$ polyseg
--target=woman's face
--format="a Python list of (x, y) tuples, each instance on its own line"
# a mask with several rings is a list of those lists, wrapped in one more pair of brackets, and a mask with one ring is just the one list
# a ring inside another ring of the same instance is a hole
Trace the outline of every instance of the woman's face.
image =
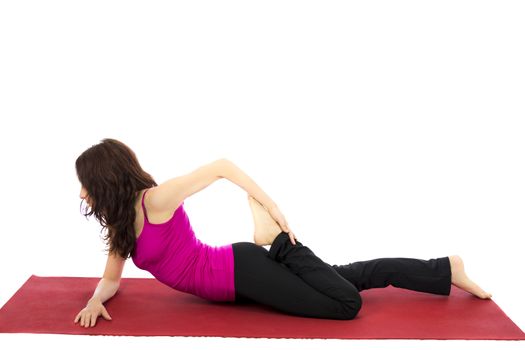
[(80, 198), (85, 200), (87, 204), (91, 207), (92, 203), (91, 204), (91, 200), (88, 194), (86, 189), (82, 186), (81, 185)]

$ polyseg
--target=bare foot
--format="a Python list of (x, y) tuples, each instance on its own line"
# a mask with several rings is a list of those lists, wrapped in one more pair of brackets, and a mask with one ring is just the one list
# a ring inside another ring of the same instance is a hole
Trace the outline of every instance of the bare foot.
[(254, 240), (255, 244), (260, 246), (267, 245), (271, 245), (277, 235), (282, 231), (279, 225), (272, 217), (266, 209), (254, 198), (250, 195), (248, 195), (248, 199), (252, 213), (254, 221), (255, 228), (254, 233)]
[(463, 261), (460, 256), (457, 255), (449, 256), (451, 268), (452, 278), (452, 284), (482, 299), (490, 299), (493, 295), (490, 293), (486, 292), (469, 278), (467, 276), (464, 269), (464, 265)]

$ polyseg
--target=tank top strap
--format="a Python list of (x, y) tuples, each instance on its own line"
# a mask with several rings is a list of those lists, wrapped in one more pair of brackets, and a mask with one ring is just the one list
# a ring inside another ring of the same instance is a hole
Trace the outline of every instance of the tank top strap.
[(144, 202), (145, 195), (146, 193), (149, 189), (147, 189), (143, 192), (142, 199), (142, 207), (145, 219), (149, 224), (149, 220), (148, 219), (146, 210)]

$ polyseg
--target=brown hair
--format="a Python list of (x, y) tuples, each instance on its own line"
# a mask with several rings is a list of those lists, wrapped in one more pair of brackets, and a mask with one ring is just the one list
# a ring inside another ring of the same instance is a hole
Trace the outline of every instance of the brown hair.
[(130, 256), (135, 246), (136, 238), (134, 228), (134, 223), (136, 216), (134, 206), (139, 191), (157, 185), (151, 175), (144, 171), (140, 165), (134, 152), (125, 144), (115, 139), (105, 138), (98, 144), (92, 146), (86, 150), (77, 158), (75, 163), (76, 171), (79, 181), (86, 190), (91, 200), (91, 207), (88, 213), (87, 208), (83, 214), (86, 218), (94, 214), (96, 218), (102, 226), (102, 231), (107, 228), (107, 233), (104, 237), (110, 253), (117, 253), (122, 257), (126, 259)]

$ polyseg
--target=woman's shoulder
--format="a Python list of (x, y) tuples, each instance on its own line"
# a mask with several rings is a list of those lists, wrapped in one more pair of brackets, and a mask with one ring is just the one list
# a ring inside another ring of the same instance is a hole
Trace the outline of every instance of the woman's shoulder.
[(162, 219), (171, 217), (176, 210), (184, 203), (183, 200), (179, 200), (175, 198), (171, 198), (168, 200), (166, 200), (167, 191), (164, 191), (162, 186), (155, 186), (144, 190), (143, 194), (144, 196), (144, 204), (146, 208), (147, 214), (150, 222), (154, 222), (153, 218), (157, 218)]

